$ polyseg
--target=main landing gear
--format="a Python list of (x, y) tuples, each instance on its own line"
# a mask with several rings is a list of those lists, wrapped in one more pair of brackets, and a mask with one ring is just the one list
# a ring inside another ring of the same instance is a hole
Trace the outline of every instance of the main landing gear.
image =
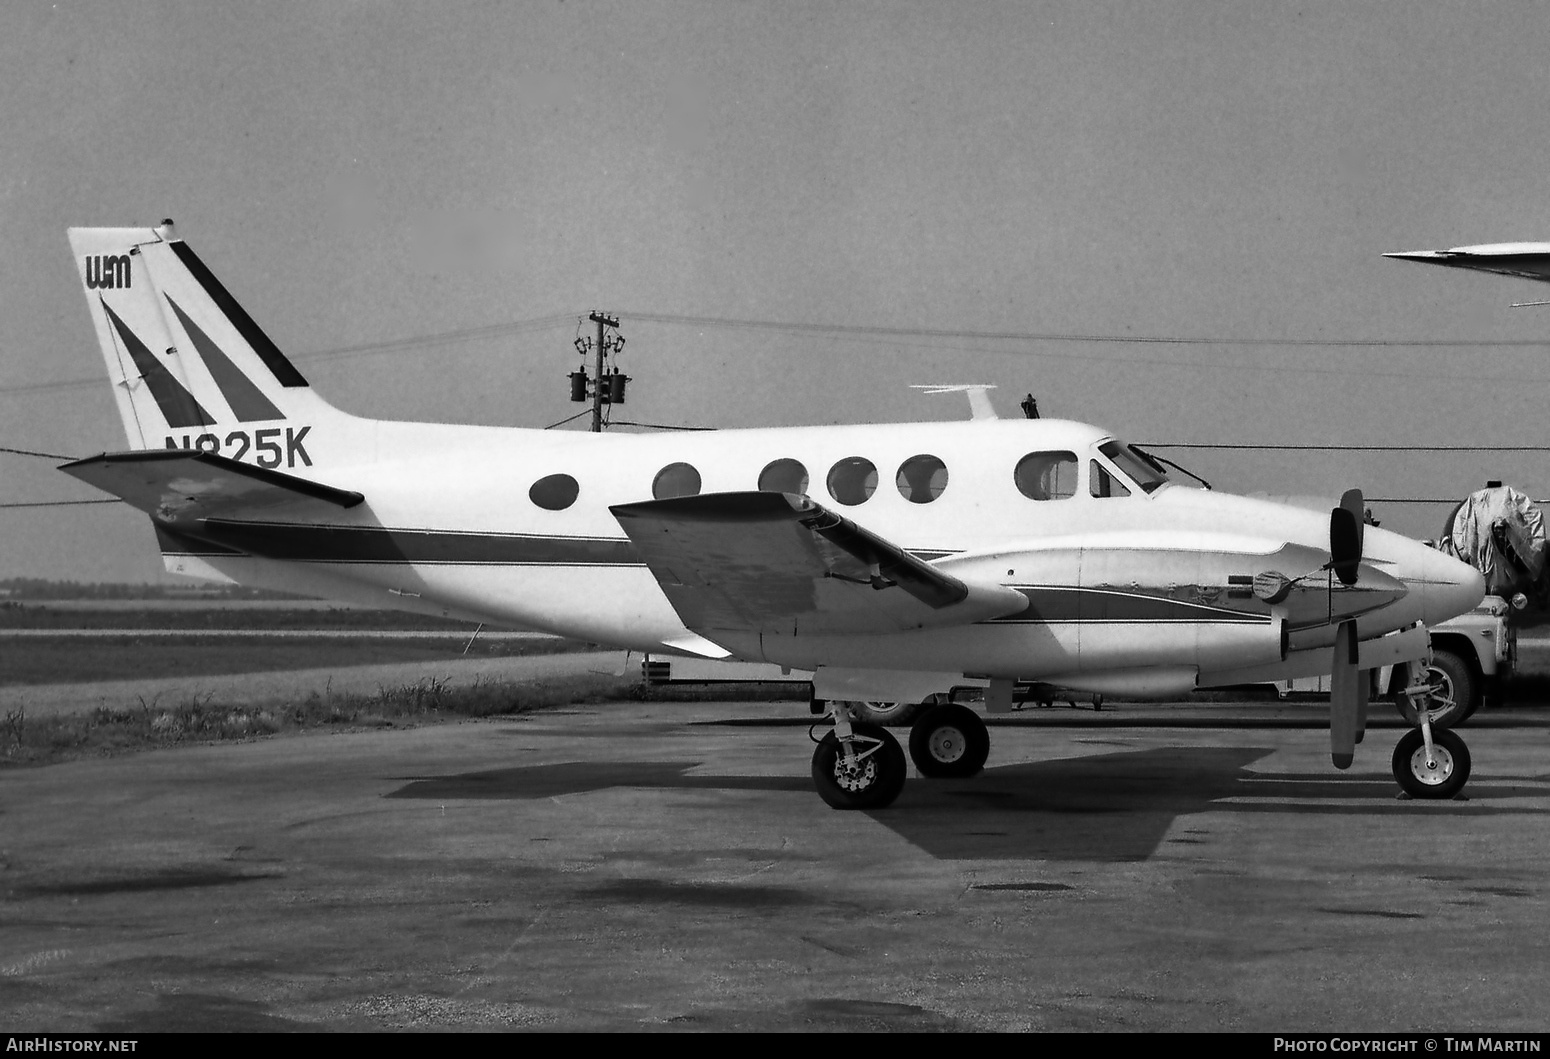
[(1406, 795), (1420, 799), (1451, 799), (1462, 791), (1470, 773), (1471, 761), (1467, 746), (1457, 733), (1439, 725), (1454, 703), (1445, 698), (1440, 703), (1434, 699), (1432, 682), (1423, 673), (1422, 680), (1404, 690), (1418, 726), (1402, 736), (1392, 757), (1392, 773)]
[[(892, 803), (902, 790), (907, 774), (906, 758), (897, 740), (885, 727), (856, 719), (856, 704), (837, 701), (829, 703), (835, 727), (819, 741), (812, 760), (812, 773), (819, 795), (835, 809), (881, 809)], [(954, 702), (926, 706), (912, 725), (909, 740), (909, 756), (922, 776), (933, 778), (968, 778), (982, 771), (989, 754), (989, 733), (983, 721), (969, 708)]]
[(834, 710), (835, 728), (819, 741), (812, 760), (812, 773), (818, 792), (825, 802), (835, 809), (879, 809), (891, 804), (902, 790), (907, 774), (905, 756), (896, 739), (882, 726), (852, 721), (847, 704), (837, 703)]

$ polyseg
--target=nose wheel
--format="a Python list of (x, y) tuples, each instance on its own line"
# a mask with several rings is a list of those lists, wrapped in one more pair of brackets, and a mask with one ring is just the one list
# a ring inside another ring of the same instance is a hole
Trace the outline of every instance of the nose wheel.
[(1396, 746), (1392, 761), (1393, 774), (1405, 793), (1417, 799), (1449, 799), (1459, 795), (1468, 778), (1472, 762), (1466, 744), (1456, 733), (1447, 729), (1431, 729), (1429, 733), (1418, 727), (1407, 732)]

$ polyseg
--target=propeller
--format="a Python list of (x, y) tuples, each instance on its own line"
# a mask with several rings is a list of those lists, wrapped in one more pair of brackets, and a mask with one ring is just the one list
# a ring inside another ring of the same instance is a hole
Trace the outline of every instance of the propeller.
[[(1354, 759), (1354, 748), (1364, 734), (1368, 702), (1368, 682), (1362, 678), (1359, 666), (1357, 628), (1355, 618), (1349, 618), (1339, 623), (1333, 653), (1331, 687), (1331, 759), (1336, 768), (1347, 769)], [(1344, 492), (1339, 506), (1332, 509), (1330, 527), (1330, 560), (1328, 567), (1345, 586), (1356, 584), (1363, 552), (1365, 507), (1362, 493), (1358, 488)]]
[(1340, 505), (1331, 511), (1330, 534), (1330, 567), (1343, 584), (1349, 586), (1355, 584), (1363, 552), (1365, 509), (1363, 495), (1359, 489), (1350, 489), (1343, 494)]

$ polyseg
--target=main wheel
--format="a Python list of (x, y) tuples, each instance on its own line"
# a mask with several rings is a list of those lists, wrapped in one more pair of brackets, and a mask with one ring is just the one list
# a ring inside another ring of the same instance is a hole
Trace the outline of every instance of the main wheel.
[(1403, 790), (1417, 799), (1450, 799), (1461, 791), (1470, 773), (1471, 759), (1465, 742), (1454, 732), (1434, 727), (1432, 733), (1435, 755), (1429, 763), (1422, 731), (1418, 728), (1408, 731), (1401, 739), (1395, 749), (1392, 761), (1393, 774)]
[(881, 809), (892, 803), (902, 790), (907, 774), (905, 755), (897, 740), (882, 726), (855, 722), (851, 727), (855, 738), (856, 760), (848, 762), (838, 737), (831, 730), (819, 743), (812, 760), (812, 775), (819, 794), (827, 804), (836, 809)]
[[(1474, 673), (1464, 660), (1452, 652), (1438, 650), (1433, 652), (1433, 661), (1422, 670), (1422, 679), (1430, 688), (1428, 699), (1431, 723), (1434, 730), (1459, 726), (1476, 710), (1479, 700)], [(1414, 725), (1419, 720), (1407, 697), (1401, 694), (1396, 703), (1401, 716)]]
[(911, 722), (919, 709), (919, 704), (906, 702), (862, 701), (850, 701), (850, 706), (853, 717), (862, 722), (885, 726), (905, 726)]
[(989, 734), (983, 721), (970, 708), (950, 703), (933, 707), (924, 713), (913, 725), (909, 739), (910, 757), (922, 775), (935, 778), (963, 778), (975, 775), (982, 770), (989, 754)]

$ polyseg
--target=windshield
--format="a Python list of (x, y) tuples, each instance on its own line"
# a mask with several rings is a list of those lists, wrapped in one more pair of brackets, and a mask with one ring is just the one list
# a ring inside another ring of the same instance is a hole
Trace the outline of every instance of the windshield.
[(1106, 457), (1124, 474), (1146, 493), (1150, 494), (1170, 480), (1160, 464), (1137, 452), (1121, 441), (1110, 440), (1099, 447), (1100, 453)]

